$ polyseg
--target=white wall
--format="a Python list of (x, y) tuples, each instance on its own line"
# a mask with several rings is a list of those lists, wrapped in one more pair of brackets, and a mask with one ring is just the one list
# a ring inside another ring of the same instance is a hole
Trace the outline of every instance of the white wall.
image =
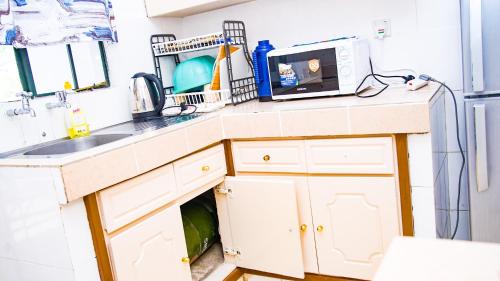
[[(147, 18), (143, 0), (122, 0), (113, 2), (115, 11), (119, 42), (115, 44), (106, 44), (106, 51), (108, 59), (111, 88), (69, 96), (70, 103), (77, 101), (86, 112), (91, 129), (96, 129), (132, 119), (128, 104), (128, 89), (129, 77), (138, 72), (149, 72), (154, 73), (153, 62), (149, 42), (150, 35), (157, 33), (175, 32), (180, 29), (180, 20), (164, 18), (151, 20)], [(36, 119), (28, 116), (9, 117), (5, 116), (6, 109), (19, 107), (19, 102), (0, 103), (0, 125), (1, 131), (0, 152), (12, 150), (17, 148), (67, 136), (64, 121), (64, 116), (61, 109), (45, 110), (45, 103), (56, 101), (54, 97), (35, 98), (32, 102), (37, 114)], [(43, 132), (47, 133), (46, 137), (42, 137)]]
[[(258, 40), (269, 39), (276, 48), (285, 47), (299, 43), (319, 41), (346, 35), (356, 35), (371, 39), (371, 49), (374, 62), (378, 68), (386, 70), (410, 68), (420, 73), (426, 73), (448, 82), (456, 89), (462, 89), (462, 67), (460, 17), (460, 3), (454, 0), (291, 0), (259, 0), (185, 18), (182, 22), (182, 35), (186, 37), (221, 30), (222, 21), (228, 19), (245, 21), (250, 49), (254, 49)], [(382, 41), (374, 39), (372, 28), (372, 19), (390, 19), (392, 23), (392, 36)]]
[(61, 207), (58, 192), (62, 187), (62, 179), (56, 168), (37, 168), (3, 167), (0, 171), (0, 226), (0, 280), (5, 281), (100, 281), (95, 254), (83, 199), (77, 200)]
[[(460, 16), (459, 1), (451, 0), (259, 0), (181, 19), (172, 19), (164, 18), (151, 20), (147, 18), (142, 0), (131, 0), (114, 2), (119, 38), (119, 43), (106, 45), (112, 88), (72, 96), (69, 101), (78, 100), (87, 113), (92, 130), (131, 119), (128, 107), (128, 84), (130, 76), (139, 71), (153, 72), (153, 65), (149, 43), (149, 36), (154, 33), (176, 33), (179, 38), (221, 30), (222, 21), (226, 19), (242, 20), (246, 23), (250, 48), (254, 49), (258, 40), (269, 39), (277, 47), (289, 46), (297, 43), (324, 40), (338, 36), (355, 34), (364, 37), (371, 38), (372, 55), (376, 68), (388, 70), (403, 68), (410, 68), (420, 73), (427, 73), (446, 81), (456, 89), (462, 89), (462, 78), (460, 32)], [(0, 128), (2, 128), (2, 138), (0, 142), (0, 152), (66, 136), (63, 117), (58, 110), (49, 111), (45, 109), (45, 102), (54, 101), (54, 97), (34, 99), (33, 103), (38, 115), (37, 119), (24, 116), (12, 118), (5, 116), (4, 112), (10, 108), (18, 107), (19, 103), (0, 104)], [(392, 36), (383, 41), (373, 40), (371, 20), (388, 17), (392, 22)], [(43, 131), (48, 136), (42, 137)]]
[[(370, 39), (372, 57), (377, 71), (410, 68), (419, 73), (425, 73), (444, 81), (456, 91), (458, 106), (462, 144), (465, 144), (465, 120), (463, 100), (462, 57), (460, 14), (460, 1), (453, 0), (269, 0), (259, 0), (252, 2), (185, 18), (182, 22), (182, 36), (186, 37), (220, 30), (222, 21), (228, 19), (243, 20), (246, 25), (250, 49), (254, 49), (258, 40), (269, 39), (274, 46), (278, 48), (300, 43), (324, 40), (338, 36), (355, 35)], [(454, 108), (449, 94), (446, 94), (446, 132), (435, 132), (446, 135), (447, 143), (446, 151), (449, 156), (447, 173), (441, 177), (449, 184), (449, 195), (450, 209), (449, 216), (452, 222), (456, 219), (455, 204), (457, 195), (459, 171), (461, 163), (455, 136), (456, 134)], [(418, 232), (434, 233), (433, 189), (417, 187), (414, 193), (415, 204), (424, 212), (423, 220), (417, 222)], [(392, 24), (392, 36), (382, 41), (373, 38), (372, 19), (390, 19)], [(468, 239), (468, 215), (462, 213), (458, 239)], [(465, 213), (468, 207), (466, 195), (468, 187), (464, 172), (462, 184), (462, 200), (461, 210)]]
[[(460, 15), (460, 1), (453, 0), (297, 0), (256, 0), (256, 1), (184, 18), (182, 22), (182, 36), (187, 37), (221, 30), (222, 21), (228, 19), (243, 20), (246, 25), (250, 50), (254, 50), (258, 40), (267, 39), (277, 48), (290, 46), (299, 43), (319, 41), (340, 36), (355, 35), (366, 38), (370, 38), (372, 58), (377, 72), (396, 69), (412, 69), (419, 73), (425, 73), (445, 82), (456, 90), (463, 143), (465, 143), (464, 130), (462, 55)], [(448, 125), (445, 132), (435, 132), (448, 140), (445, 149), (449, 156), (447, 172), (441, 179), (450, 183), (449, 194), (450, 209), (453, 210), (456, 200), (457, 182), (460, 166), (459, 155), (455, 138), (454, 108), (448, 93), (446, 99), (446, 119)], [(432, 183), (424, 186), (412, 184), (414, 188), (415, 213), (420, 217), (415, 219), (418, 235), (435, 237), (434, 189)], [(390, 19), (392, 24), (392, 36), (383, 40), (373, 39), (372, 19)], [(467, 239), (468, 221), (462, 218), (458, 238)], [(467, 185), (465, 181), (462, 185), (463, 194), (467, 194)], [(453, 221), (456, 215), (452, 210), (449, 215)], [(415, 179), (422, 175), (415, 175)]]

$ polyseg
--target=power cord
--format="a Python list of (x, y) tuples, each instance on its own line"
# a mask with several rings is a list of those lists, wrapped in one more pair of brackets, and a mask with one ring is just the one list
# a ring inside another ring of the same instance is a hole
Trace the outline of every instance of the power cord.
[[(174, 117), (184, 115), (184, 116), (191, 115), (197, 112), (197, 106), (193, 104), (188, 104), (185, 102), (183, 102), (179, 104), (181, 105), (172, 106), (168, 106), (163, 108), (163, 111), (170, 109), (179, 109), (178, 113), (172, 114), (165, 114), (165, 116), (170, 117)], [(184, 112), (189, 110), (191, 107), (191, 111), (186, 113), (184, 113)]]
[(458, 186), (457, 196), (456, 209), (456, 221), (451, 239), (454, 240), (458, 231), (459, 222), (460, 218), (461, 185), (462, 177), (464, 171), (466, 158), (465, 159), (465, 154), (461, 144), (459, 123), (458, 116), (458, 108), (456, 98), (454, 92), (444, 83), (435, 79), (428, 75), (423, 74), (418, 77), (422, 80), (435, 82), (445, 87), (447, 91), (451, 94), (454, 104), (455, 117), (456, 133), (456, 137), (457, 141), (460, 151), (462, 159), (462, 163), (459, 175)]
[[(403, 79), (405, 84), (410, 81), (416, 78), (412, 75), (405, 76), (397, 75), (383, 75), (374, 73), (373, 66), (371, 59), (369, 60), (370, 66), (370, 71), (371, 73), (364, 77), (364, 78), (357, 88), (356, 87), (355, 95), (360, 98), (369, 98), (377, 96), (386, 90), (389, 86), (389, 84), (379, 79), (380, 78), (390, 79), (393, 78), (399, 78)], [(457, 141), (460, 151), (462, 159), (462, 163), (459, 175), (457, 196), (456, 209), (456, 220), (453, 232), (450, 239), (454, 240), (457, 234), (460, 218), (461, 189), (462, 181), (462, 177), (465, 167), (465, 154), (461, 143), (460, 136), (460, 131), (458, 117), (458, 108), (455, 94), (446, 84), (431, 77), (427, 75), (420, 75), (420, 79), (422, 80), (435, 82), (441, 85), (451, 94), (454, 104), (455, 117), (456, 133), (456, 137)], [(375, 93), (370, 95), (360, 95), (360, 90), (369, 77), (373, 77), (375, 81), (376, 81), (384, 86), (382, 89)]]
[[(398, 78), (403, 79), (403, 80), (405, 84), (409, 81), (410, 81), (416, 78), (412, 75), (405, 76), (399, 75), (387, 75), (375, 74), (374, 72), (373, 65), (371, 59), (369, 59), (370, 69), (371, 73), (364, 77), (362, 81), (358, 86), (355, 91), (355, 95), (360, 98), (369, 98), (377, 96), (383, 92), (389, 87), (389, 83), (384, 82), (378, 78), (390, 79), (394, 78)], [(379, 83), (383, 85), (384, 85), (384, 87), (376, 93), (369, 95), (360, 95), (360, 90), (367, 80), (367, 79), (371, 77), (372, 77)]]
[[(417, 72), (415, 70), (411, 69), (404, 69), (406, 68), (399, 69), (395, 69), (387, 70), (380, 68), (379, 67), (379, 71), (380, 71), (384, 73), (399, 73), (404, 72), (411, 73), (411, 75), (417, 76)], [(375, 64), (375, 68), (377, 68), (376, 66)]]

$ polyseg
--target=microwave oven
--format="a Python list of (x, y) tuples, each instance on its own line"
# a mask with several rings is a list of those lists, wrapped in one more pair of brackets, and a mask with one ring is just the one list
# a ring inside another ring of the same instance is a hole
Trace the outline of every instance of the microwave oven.
[[(365, 77), (370, 74), (369, 49), (368, 41), (364, 39), (351, 38), (297, 46), (269, 51), (267, 54), (272, 100), (278, 100), (326, 96), (350, 95), (355, 93), (356, 89)], [(368, 82), (366, 85), (360, 88), (360, 91), (369, 86)]]

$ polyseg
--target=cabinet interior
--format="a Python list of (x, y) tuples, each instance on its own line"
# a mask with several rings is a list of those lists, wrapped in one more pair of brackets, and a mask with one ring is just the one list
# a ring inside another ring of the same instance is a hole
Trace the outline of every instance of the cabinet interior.
[(216, 270), (220, 266), (224, 264), (224, 258), (222, 246), (220, 239), (219, 226), (214, 192), (212, 189), (181, 205), (181, 210), (184, 232), (189, 255), (192, 280), (195, 281), (203, 280)]

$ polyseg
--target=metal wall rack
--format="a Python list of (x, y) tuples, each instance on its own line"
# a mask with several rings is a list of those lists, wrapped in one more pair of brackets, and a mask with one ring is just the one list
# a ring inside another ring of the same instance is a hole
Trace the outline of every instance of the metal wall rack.
[[(224, 46), (226, 55), (227, 62), (228, 78), (231, 96), (231, 102), (236, 105), (248, 101), (252, 100), (258, 97), (251, 57), (248, 47), (244, 21), (230, 21), (228, 20), (223, 22), (222, 28), (222, 32), (220, 32), (178, 40), (174, 34), (160, 34), (152, 35), (150, 40), (156, 74), (162, 82), (166, 74), (162, 73), (161, 62), (160, 58), (165, 57), (173, 57), (176, 64), (180, 63), (179, 54), (184, 53), (200, 51)], [(234, 78), (230, 46), (234, 46), (242, 48), (248, 64), (252, 70), (252, 75), (248, 77), (238, 78)], [(167, 97), (172, 97), (173, 91), (173, 86), (168, 86), (164, 88)]]

